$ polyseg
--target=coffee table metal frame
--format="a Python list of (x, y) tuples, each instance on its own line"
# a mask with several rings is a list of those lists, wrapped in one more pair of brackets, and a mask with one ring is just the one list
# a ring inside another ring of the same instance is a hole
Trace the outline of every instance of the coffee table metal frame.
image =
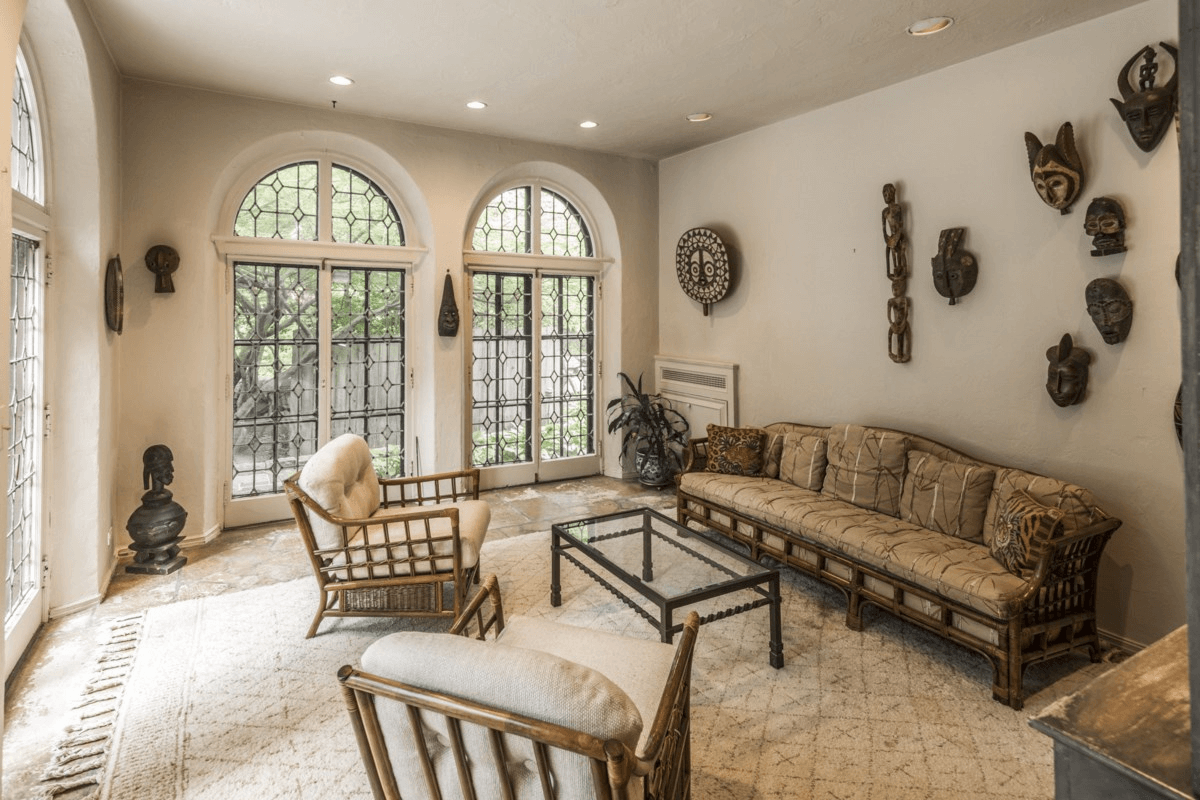
[[(551, 605), (561, 605), (560, 562), (565, 558), (652, 624), (660, 633), (662, 642), (670, 644), (683, 625), (673, 623), (674, 612), (681, 608), (746, 589), (759, 596), (753, 600), (702, 616), (702, 624), (769, 605), (771, 630), (769, 664), (777, 669), (783, 667), (779, 571), (761, 565), (649, 508), (639, 508), (552, 525), (551, 560)], [(657, 537), (685, 555), (701, 561), (729, 578), (677, 594), (663, 594), (653, 586), (654, 568), (651, 543)], [(614, 563), (600, 549), (567, 531), (622, 519), (629, 518), (630, 526), (597, 537), (595, 541), (638, 535), (642, 537), (642, 575), (632, 574)], [(647, 611), (585, 561), (599, 568), (658, 608), (658, 617)], [(749, 574), (742, 575), (705, 554), (706, 549), (723, 558), (739, 561), (749, 568)], [(654, 529), (650, 519), (656, 520), (673, 532), (671, 536)]]

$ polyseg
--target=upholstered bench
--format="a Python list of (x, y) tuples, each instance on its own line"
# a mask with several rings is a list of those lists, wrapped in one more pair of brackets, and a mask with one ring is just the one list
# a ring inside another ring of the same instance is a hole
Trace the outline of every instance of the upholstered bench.
[(761, 429), (710, 428), (710, 437), (690, 442), (687, 467), (677, 483), (678, 522), (712, 528), (747, 546), (753, 558), (770, 557), (840, 588), (848, 597), (847, 626), (861, 630), (863, 605), (872, 604), (984, 654), (994, 664), (993, 697), (1018, 709), (1023, 703), (1022, 678), (1026, 665), (1082, 649), (1097, 659), (1101, 650), (1095, 617), (1097, 571), (1103, 546), (1122, 522), (1104, 513), (1088, 490), (1060, 480), (978, 460), (925, 437), (894, 430), (843, 424), (828, 428), (778, 422)]

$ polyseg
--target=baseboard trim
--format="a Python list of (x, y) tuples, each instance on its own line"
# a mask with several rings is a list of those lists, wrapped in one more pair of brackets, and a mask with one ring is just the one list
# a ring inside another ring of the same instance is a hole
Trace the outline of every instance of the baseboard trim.
[(55, 607), (51, 606), (47, 612), (49, 618), (57, 618), (67, 616), (99, 605), (103, 598), (103, 594), (96, 594), (91, 596), (67, 605)]
[(184, 550), (204, 545), (211, 542), (220, 535), (222, 528), (218, 525), (213, 525), (198, 536), (186, 536), (180, 543), (181, 550)]
[(1132, 655), (1144, 649), (1146, 645), (1124, 637), (1100, 629), (1098, 633), (1102, 644), (1106, 649), (1110, 647), (1115, 647), (1124, 651)]

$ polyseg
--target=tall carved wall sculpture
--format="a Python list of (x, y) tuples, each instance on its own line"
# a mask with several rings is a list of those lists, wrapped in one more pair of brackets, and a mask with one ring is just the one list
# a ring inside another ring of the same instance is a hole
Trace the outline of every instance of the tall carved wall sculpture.
[(891, 282), (892, 296), (887, 303), (889, 327), (888, 345), (890, 358), (896, 363), (906, 363), (911, 359), (910, 299), (905, 295), (909, 271), (903, 210), (896, 198), (896, 188), (889, 182), (882, 187), (885, 206), (882, 212), (882, 225), (886, 248), (886, 274)]

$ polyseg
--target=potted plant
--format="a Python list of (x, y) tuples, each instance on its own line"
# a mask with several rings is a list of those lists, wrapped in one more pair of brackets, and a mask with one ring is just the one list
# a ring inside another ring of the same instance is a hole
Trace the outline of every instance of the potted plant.
[(607, 404), (608, 432), (625, 431), (621, 444), (621, 460), (623, 464), (628, 453), (633, 453), (639, 481), (645, 485), (659, 487), (668, 484), (682, 469), (682, 452), (688, 441), (689, 422), (672, 407), (670, 401), (659, 394), (643, 392), (641, 375), (636, 384), (623, 371), (619, 375), (628, 390)]

